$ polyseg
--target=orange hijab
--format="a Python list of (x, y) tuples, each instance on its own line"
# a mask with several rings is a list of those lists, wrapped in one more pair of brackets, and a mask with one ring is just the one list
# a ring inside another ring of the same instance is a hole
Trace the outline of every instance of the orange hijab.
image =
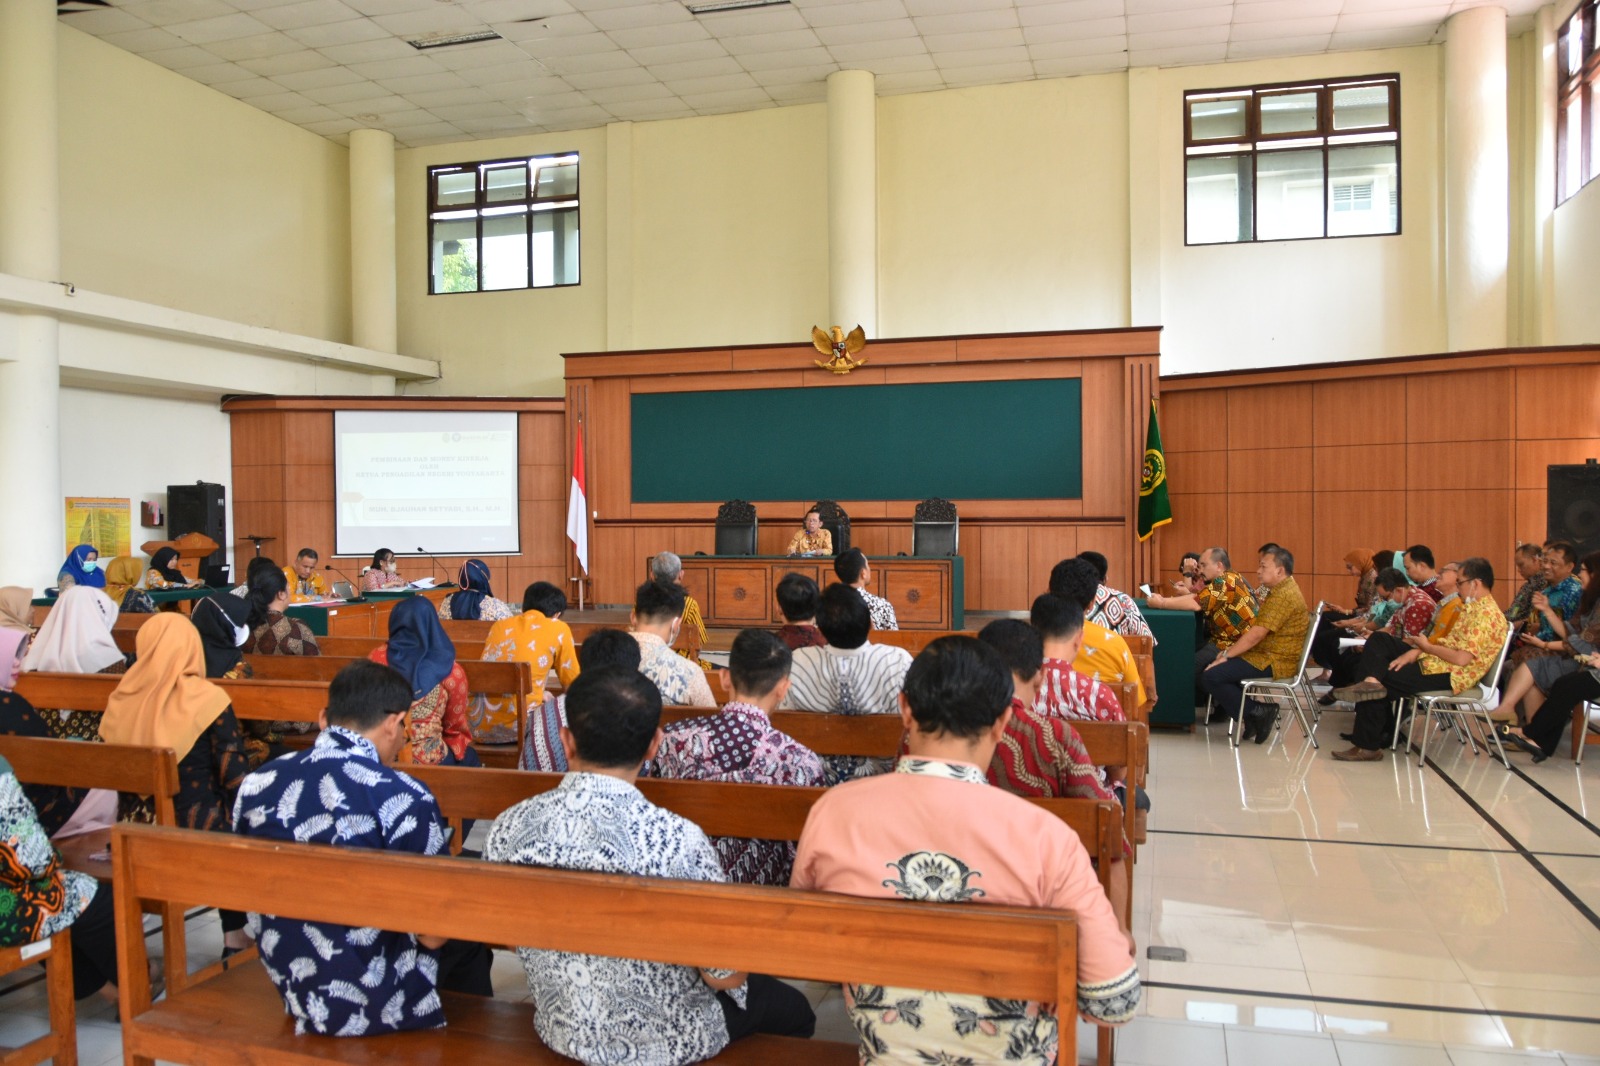
[(109, 698), (99, 729), (104, 742), (172, 749), (181, 761), (202, 734), (231, 703), (226, 692), (206, 679), (203, 653), (199, 633), (185, 615), (161, 612), (140, 628), (136, 641), (137, 658)]
[(1355, 568), (1359, 577), (1366, 574), (1366, 572), (1374, 568), (1374, 559), (1373, 552), (1368, 549), (1353, 549), (1343, 557), (1343, 561)]

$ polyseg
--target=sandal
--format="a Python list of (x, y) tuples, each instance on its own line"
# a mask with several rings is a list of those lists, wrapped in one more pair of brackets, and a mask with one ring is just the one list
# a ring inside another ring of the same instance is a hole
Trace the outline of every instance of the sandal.
[(1544, 761), (1548, 758), (1540, 747), (1529, 740), (1521, 734), (1512, 732), (1509, 725), (1502, 724), (1496, 729), (1503, 743), (1508, 743), (1531, 756), (1536, 764)]

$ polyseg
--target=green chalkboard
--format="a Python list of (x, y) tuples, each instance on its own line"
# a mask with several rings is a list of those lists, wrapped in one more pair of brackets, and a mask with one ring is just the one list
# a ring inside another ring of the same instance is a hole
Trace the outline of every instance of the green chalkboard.
[(1081, 379), (1057, 379), (633, 394), (631, 403), (633, 502), (717, 502), (734, 498), (750, 500), (918, 500), (932, 496), (954, 499), (1046, 499), (1082, 497)]

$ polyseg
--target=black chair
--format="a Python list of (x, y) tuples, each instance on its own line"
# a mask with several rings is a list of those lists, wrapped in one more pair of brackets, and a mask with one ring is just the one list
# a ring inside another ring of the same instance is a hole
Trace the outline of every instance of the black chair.
[(822, 527), (830, 531), (835, 556), (850, 548), (850, 517), (834, 500), (822, 500), (815, 505), (822, 522)]
[(918, 557), (947, 557), (959, 554), (959, 518), (955, 505), (947, 500), (935, 497), (921, 501), (914, 510), (912, 555)]
[(735, 498), (719, 506), (715, 523), (715, 555), (722, 556), (755, 555), (757, 551), (758, 520), (755, 507), (751, 503)]

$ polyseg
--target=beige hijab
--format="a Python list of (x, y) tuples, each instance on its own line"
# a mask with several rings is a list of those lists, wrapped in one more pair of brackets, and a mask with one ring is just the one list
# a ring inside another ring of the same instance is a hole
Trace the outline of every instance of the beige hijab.
[(97, 673), (125, 658), (116, 644), (111, 631), (119, 612), (116, 604), (100, 589), (80, 585), (64, 589), (52, 607), (24, 659), (23, 670), (86, 674)]
[(100, 737), (108, 743), (172, 749), (180, 761), (231, 702), (226, 692), (206, 679), (200, 634), (184, 615), (161, 612), (139, 629), (136, 644), (137, 658), (109, 698), (100, 725)]
[(0, 587), (0, 629), (14, 629), (29, 633), (33, 632), (31, 621), (31, 607), (32, 593), (30, 589), (19, 587)]

